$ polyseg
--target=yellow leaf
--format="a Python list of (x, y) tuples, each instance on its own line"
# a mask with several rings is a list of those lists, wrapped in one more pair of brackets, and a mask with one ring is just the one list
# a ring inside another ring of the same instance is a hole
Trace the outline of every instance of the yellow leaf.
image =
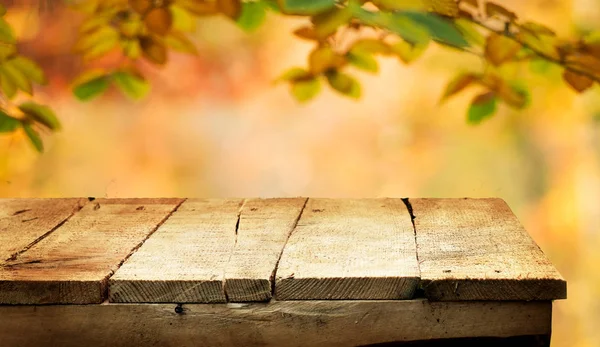
[(443, 101), (460, 92), (479, 79), (479, 76), (469, 73), (464, 73), (457, 76), (452, 80), (448, 84), (441, 99)]
[(375, 39), (362, 39), (357, 41), (352, 45), (352, 50), (365, 52), (366, 53), (381, 54), (385, 55), (393, 53), (391, 47), (386, 43), (382, 41)]
[(504, 81), (498, 85), (495, 90), (499, 97), (510, 106), (514, 108), (521, 109), (525, 107), (528, 101), (527, 99), (527, 95), (523, 93), (519, 90), (514, 88), (509, 84)]
[(459, 14), (459, 6), (457, 1), (453, 0), (426, 0), (427, 10), (431, 11), (444, 16), (451, 17), (457, 17)]
[(400, 41), (390, 46), (392, 52), (402, 61), (406, 64), (410, 64), (417, 59), (424, 53), (428, 46), (428, 44), (413, 45), (405, 41)]
[(121, 46), (123, 50), (124, 55), (132, 59), (137, 59), (140, 57), (141, 53), (141, 49), (139, 41), (136, 39), (127, 39), (121, 41)]
[(40, 66), (36, 63), (30, 59), (23, 56), (19, 56), (11, 60), (16, 68), (20, 70), (28, 79), (38, 84), (42, 85), (47, 83), (47, 81), (44, 72)]
[(356, 99), (360, 98), (361, 94), (361, 88), (359, 83), (351, 76), (341, 72), (335, 70), (327, 73), (326, 75), (329, 85), (335, 90), (342, 94), (350, 97)]
[(146, 14), (144, 18), (144, 22), (149, 31), (162, 36), (167, 34), (171, 28), (173, 20), (172, 15), (168, 8), (162, 7), (160, 8), (155, 8), (151, 10)]
[(198, 52), (196, 46), (183, 34), (179, 32), (172, 32), (164, 38), (167, 45), (175, 50), (185, 53), (193, 54), (194, 55), (198, 55)]
[(311, 73), (317, 75), (322, 73), (329, 69), (333, 69), (338, 68), (342, 66), (347, 63), (346, 59), (341, 55), (334, 52), (331, 47), (327, 46), (319, 46), (309, 54), (309, 65)]
[(173, 20), (173, 24), (172, 29), (183, 32), (193, 32), (196, 28), (196, 18), (189, 11), (182, 7), (175, 4), (169, 7), (172, 15)]
[(526, 31), (520, 31), (516, 36), (517, 40), (523, 44), (538, 52), (542, 53), (547, 56), (553, 59), (558, 60), (561, 58), (555, 45), (553, 40), (547, 36), (538, 37)]
[(374, 4), (381, 9), (386, 10), (408, 10), (423, 11), (427, 10), (427, 0), (405, 0), (401, 1), (395, 0), (374, 0), (373, 3)]
[(5, 76), (6, 79), (8, 79), (19, 89), (30, 95), (33, 93), (31, 82), (16, 65), (13, 60), (9, 60), (0, 65), (0, 70), (2, 70), (2, 76)]
[(165, 45), (154, 38), (149, 36), (145, 36), (140, 38), (140, 44), (142, 51), (143, 56), (148, 60), (156, 64), (162, 65), (166, 63), (167, 59), (167, 51)]
[(300, 28), (299, 28), (294, 31), (293, 34), (298, 37), (301, 38), (308, 40), (320, 41), (320, 39), (313, 27), (305, 26)]
[(563, 79), (577, 92), (581, 93), (592, 87), (594, 83), (594, 80), (584, 75), (578, 74), (567, 69), (566, 68), (563, 74)]
[(141, 20), (138, 18), (134, 18), (136, 19), (129, 20), (119, 23), (119, 28), (122, 34), (127, 37), (131, 38), (135, 37), (140, 33), (143, 28), (143, 24)]
[(211, 15), (216, 14), (220, 12), (216, 1), (214, 0), (203, 1), (195, 0), (177, 0), (177, 4), (188, 11), (196, 15)]
[(511, 39), (501, 35), (495, 33), (491, 33), (488, 37), (486, 41), (485, 54), (486, 58), (494, 65), (498, 66), (513, 59), (521, 48), (521, 44)]
[(497, 4), (491, 2), (487, 2), (485, 7), (487, 15), (491, 17), (495, 16), (507, 19), (511, 21), (515, 20), (517, 17), (515, 13)]
[(535, 35), (539, 35), (556, 36), (556, 33), (551, 29), (544, 25), (532, 22), (526, 22), (518, 26), (523, 29), (528, 31)]
[(217, 7), (220, 12), (233, 19), (237, 19), (241, 13), (241, 0), (218, 0), (217, 3)]
[(572, 54), (565, 57), (565, 64), (568, 66), (578, 67), (594, 73), (600, 76), (600, 60), (595, 57), (591, 55), (585, 54), (580, 54)]
[(8, 99), (12, 99), (16, 94), (17, 92), (17, 88), (15, 84), (12, 80), (9, 75), (7, 75), (4, 69), (0, 69), (0, 86), (3, 93)]
[(79, 40), (75, 43), (74, 49), (79, 52), (83, 52), (94, 48), (94, 46), (104, 43), (107, 41), (112, 42), (117, 42), (119, 38), (119, 33), (115, 28), (108, 26), (102, 27), (94, 31), (80, 36)]
[(324, 13), (313, 16), (311, 20), (314, 26), (314, 30), (316, 34), (319, 38), (323, 39), (335, 33), (339, 27), (343, 25), (348, 24), (352, 17), (352, 12), (350, 8), (346, 7), (342, 8), (335, 8), (331, 10)]

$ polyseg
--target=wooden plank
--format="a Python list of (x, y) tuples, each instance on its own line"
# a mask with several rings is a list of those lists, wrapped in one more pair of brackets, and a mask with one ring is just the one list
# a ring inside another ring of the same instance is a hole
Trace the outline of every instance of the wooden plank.
[(303, 198), (290, 198), (288, 199), (250, 199), (245, 202), (241, 212), (235, 247), (225, 273), (225, 291), (229, 302), (268, 301), (272, 295), (272, 283), (277, 263), (288, 237), (296, 224), (307, 199)]
[(189, 199), (179, 208), (110, 279), (109, 300), (115, 302), (226, 302), (226, 297), (223, 289), (224, 273), (234, 247), (236, 235), (236, 226), (243, 199)]
[(0, 199), (0, 262), (16, 256), (19, 253), (25, 251), (44, 237), (67, 219), (84, 205), (87, 199), (82, 199), (72, 198), (70, 199)]
[(551, 330), (551, 302), (431, 302), (419, 299), (402, 301), (273, 301), (269, 303), (223, 304), (184, 304), (176, 314), (176, 304), (124, 304), (33, 306), (0, 306), (0, 332), (3, 347), (56, 346), (176, 346), (352, 346), (401, 341), (417, 341), (446, 338), (481, 337), (502, 337), (528, 335), (549, 335)]
[(566, 282), (527, 233), (504, 201), (500, 199), (410, 199), (415, 220), (418, 254), (423, 288), (426, 296), (431, 300), (550, 300), (566, 298)]
[(107, 279), (119, 265), (176, 207), (183, 200), (179, 199), (97, 199), (85, 206), (54, 232), (14, 259), (0, 265), (0, 303), (19, 304), (74, 303), (100, 303), (106, 298)]
[(310, 198), (306, 207), (284, 250), (277, 270), (275, 292), (277, 300), (331, 299), (406, 299), (411, 298), (417, 286), (419, 278), (414, 232), (409, 213), (401, 199), (314, 199)]

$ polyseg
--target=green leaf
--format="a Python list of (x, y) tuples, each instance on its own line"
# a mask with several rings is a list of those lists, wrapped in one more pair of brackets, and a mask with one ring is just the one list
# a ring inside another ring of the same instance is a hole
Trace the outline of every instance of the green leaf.
[(242, 3), (242, 11), (237, 21), (237, 25), (245, 31), (250, 32), (254, 31), (259, 28), (264, 21), (266, 17), (266, 11), (265, 4), (261, 1), (253, 1), (251, 2), (246, 2)]
[(73, 93), (78, 99), (82, 101), (87, 101), (105, 92), (109, 85), (109, 79), (106, 73), (102, 70), (92, 70), (84, 73), (74, 80), (73, 86), (74, 84)]
[(434, 39), (448, 45), (459, 47), (466, 47), (470, 45), (463, 36), (462, 34), (452, 22), (438, 15), (430, 13), (422, 12), (406, 11), (395, 15), (400, 18), (405, 17), (426, 28)]
[(0, 4), (0, 16), (4, 16), (6, 13), (6, 7), (5, 9), (4, 5)]
[(494, 92), (487, 92), (479, 95), (474, 98), (468, 110), (467, 119), (468, 124), (478, 124), (485, 119), (489, 118), (496, 112), (497, 108), (497, 100), (496, 96)]
[(326, 11), (331, 9), (335, 7), (335, 0), (278, 0), (282, 12), (289, 14), (298, 15), (315, 15)]
[(23, 128), (25, 132), (25, 133), (36, 150), (41, 153), (45, 150), (44, 149), (43, 143), (38, 132), (32, 128), (30, 124), (28, 123), (23, 123)]
[(20, 120), (17, 119), (12, 117), (6, 113), (2, 110), (0, 110), (0, 133), (12, 132), (16, 130), (21, 124)]
[(350, 97), (356, 99), (360, 98), (361, 94), (361, 90), (360, 85), (354, 78), (344, 73), (337, 71), (331, 71), (325, 74), (331, 87), (342, 94)]
[(128, 71), (123, 70), (113, 73), (113, 80), (116, 86), (125, 94), (129, 97), (133, 99), (138, 99), (142, 98), (147, 95), (150, 90), (150, 86), (148, 82), (139, 75), (135, 73)]
[(348, 62), (352, 65), (362, 70), (373, 73), (377, 73), (379, 70), (379, 65), (376, 59), (370, 54), (363, 51), (357, 50), (351, 50), (347, 55)]
[(47, 83), (44, 72), (40, 66), (32, 60), (23, 56), (19, 56), (11, 60), (14, 66), (26, 77), (30, 80), (38, 84), (43, 85)]
[(425, 27), (419, 24), (412, 19), (405, 15), (401, 15), (396, 13), (381, 12), (373, 12), (365, 10), (355, 5), (351, 4), (348, 6), (350, 7), (354, 16), (366, 24), (377, 27), (389, 30), (398, 35), (405, 40), (415, 44), (426, 44), (429, 40), (431, 35)]
[(13, 31), (9, 24), (2, 18), (0, 18), (0, 42), (9, 43), (15, 43), (16, 41)]
[(465, 39), (473, 45), (482, 46), (485, 44), (485, 38), (482, 33), (478, 30), (472, 22), (462, 18), (458, 18), (454, 20), (454, 24), (461, 33)]
[(293, 81), (291, 84), (291, 94), (295, 97), (297, 101), (304, 103), (312, 99), (318, 95), (321, 90), (321, 83), (317, 78), (313, 77), (311, 78)]
[(42, 105), (32, 102), (25, 102), (19, 105), (19, 109), (26, 115), (31, 119), (43, 125), (49, 129), (54, 131), (60, 130), (61, 126), (60, 123), (55, 114), (48, 106)]

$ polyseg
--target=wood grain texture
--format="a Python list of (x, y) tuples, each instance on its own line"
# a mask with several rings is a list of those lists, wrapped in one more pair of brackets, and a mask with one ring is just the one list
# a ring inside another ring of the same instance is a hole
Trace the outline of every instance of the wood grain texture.
[(566, 298), (566, 282), (527, 233), (504, 201), (500, 199), (410, 199), (415, 220), (417, 247), (423, 289), (427, 298), (431, 300), (550, 300)]
[(54, 346), (66, 347), (75, 346), (117, 347), (123, 346), (354, 346), (399, 341), (413, 341), (446, 338), (477, 337), (502, 337), (551, 333), (551, 302), (430, 302), (421, 299), (401, 301), (288, 301), (264, 303), (230, 304), (184, 304), (180, 314), (175, 312), (176, 304), (128, 304), (25, 306), (0, 306), (0, 332), (3, 347)]
[(238, 216), (243, 200), (239, 199), (190, 199), (183, 203), (179, 208), (110, 279), (109, 300), (113, 302), (179, 302), (183, 303), (194, 302), (225, 302), (226, 298), (223, 286), (225, 269), (230, 258), (235, 244)]
[(102, 302), (106, 298), (107, 279), (119, 265), (156, 227), (183, 200), (179, 199), (98, 199), (86, 205), (55, 231), (14, 259), (0, 264), (0, 302), (5, 304), (96, 303)]
[(225, 274), (225, 291), (229, 302), (268, 301), (272, 295), (272, 283), (277, 263), (288, 237), (296, 224), (307, 199), (303, 198), (291, 198), (287, 199), (250, 199), (245, 202), (240, 217), (235, 248), (227, 267)]
[(51, 232), (59, 225), (65, 221), (74, 213), (80, 209), (88, 199), (70, 198), (72, 199), (0, 199), (0, 262), (7, 260), (30, 247)]
[(406, 299), (411, 298), (417, 286), (419, 277), (413, 228), (408, 210), (401, 199), (314, 199), (310, 198), (296, 227), (292, 233), (283, 252), (276, 274), (275, 294), (278, 300), (333, 299)]

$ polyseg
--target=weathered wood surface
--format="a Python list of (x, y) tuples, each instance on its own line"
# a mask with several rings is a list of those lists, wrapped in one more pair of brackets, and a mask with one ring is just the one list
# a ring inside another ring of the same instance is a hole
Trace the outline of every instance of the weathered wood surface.
[(7, 260), (13, 257), (29, 248), (48, 234), (67, 219), (84, 205), (87, 199), (0, 199), (0, 262)]
[(225, 273), (225, 291), (229, 302), (268, 301), (272, 295), (272, 283), (278, 261), (285, 244), (289, 236), (296, 224), (307, 199), (303, 198), (291, 198), (289, 199), (249, 199), (244, 204), (240, 217), (235, 247), (227, 266)]
[(250, 346), (352, 346), (401, 341), (414, 341), (447, 338), (476, 337), (502, 337), (528, 335), (549, 335), (551, 328), (551, 302), (430, 302), (420, 299), (403, 301), (291, 301), (244, 304), (184, 304), (181, 313), (175, 313), (176, 304), (125, 304), (26, 306), (0, 306), (0, 332), (2, 347), (55, 346), (67, 347), (75, 346)]
[(100, 303), (105, 299), (107, 279), (119, 265), (169, 214), (182, 200), (178, 199), (97, 199), (86, 205), (61, 226), (42, 240), (14, 258), (0, 264), (0, 303), (19, 304), (74, 303)]
[(278, 300), (361, 299), (410, 299), (420, 284), (429, 300), (550, 300), (566, 298), (566, 283), (526, 232), (505, 203), (498, 199), (410, 199), (415, 220), (413, 228), (408, 210), (401, 199), (291, 199), (197, 199), (187, 201), (171, 214), (184, 199), (99, 199), (89, 202), (85, 199), (0, 199), (0, 304), (71, 303), (98, 303), (108, 296), (112, 302), (226, 302), (267, 301), (274, 293)]
[(415, 219), (418, 258), (421, 272), (421, 285), (425, 292), (425, 296), (431, 300), (550, 300), (566, 298), (566, 283), (540, 249), (530, 237), (504, 201), (500, 199), (409, 199)]
[(225, 269), (233, 251), (236, 238), (236, 227), (243, 199), (189, 199), (180, 206), (160, 228), (122, 266), (110, 279), (109, 300), (113, 302), (214, 302), (227, 302), (223, 286)]
[(276, 275), (275, 295), (278, 300), (319, 299), (407, 299), (411, 298), (418, 284), (419, 278), (414, 232), (409, 213), (401, 199), (314, 199), (310, 198), (296, 227), (290, 237), (281, 257)]

